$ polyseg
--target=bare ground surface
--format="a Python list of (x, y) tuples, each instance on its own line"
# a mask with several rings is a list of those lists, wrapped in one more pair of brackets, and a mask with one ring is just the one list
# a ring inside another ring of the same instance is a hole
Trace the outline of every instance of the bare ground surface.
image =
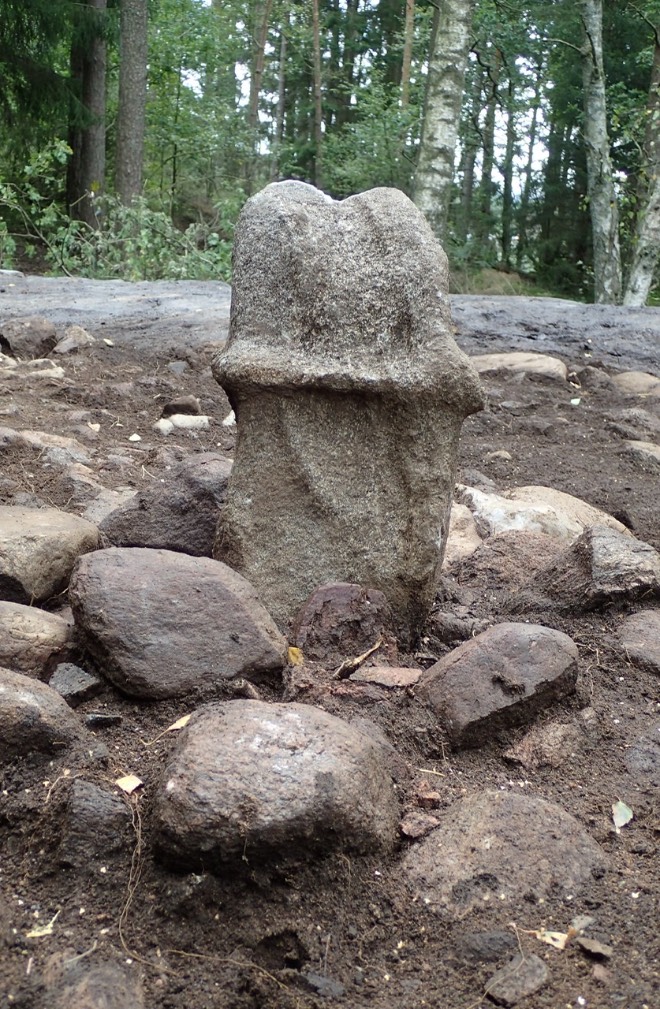
[[(400, 861), (414, 843), (402, 837), (397, 851), (387, 859), (335, 853), (326, 858), (255, 863), (247, 852), (241, 868), (223, 876), (179, 876), (163, 869), (154, 858), (150, 841), (151, 797), (171, 744), (171, 736), (154, 737), (194, 706), (185, 702), (135, 703), (109, 687), (78, 710), (117, 713), (123, 721), (97, 733), (110, 752), (108, 763), (81, 768), (58, 761), (22, 760), (0, 769), (0, 1006), (42, 1007), (54, 1005), (47, 974), (53, 955), (127, 964), (142, 972), (147, 1009), (239, 1009), (349, 1006), (367, 1009), (473, 1009), (487, 1003), (488, 980), (512, 951), (490, 961), (465, 953), (465, 935), (505, 930), (526, 955), (537, 953), (551, 972), (543, 988), (521, 1004), (538, 1009), (639, 1009), (660, 1007), (660, 852), (659, 776), (639, 775), (626, 765), (626, 753), (639, 737), (657, 734), (660, 717), (658, 676), (633, 666), (613, 643), (623, 614), (654, 605), (653, 600), (574, 617), (540, 609), (527, 617), (571, 634), (580, 650), (578, 695), (538, 719), (568, 721), (589, 705), (596, 714), (586, 745), (554, 767), (528, 771), (507, 763), (502, 754), (525, 730), (514, 730), (479, 750), (455, 753), (414, 693), (335, 682), (319, 671), (314, 685), (291, 682), (260, 689), (265, 699), (305, 699), (343, 717), (366, 716), (380, 725), (409, 767), (401, 807), (415, 808), (421, 779), (435, 786), (440, 811), (462, 796), (500, 788), (545, 798), (567, 809), (602, 847), (610, 868), (574, 897), (499, 906), (495, 900), (461, 921), (438, 920), (401, 879)], [(99, 340), (93, 347), (63, 359), (64, 379), (3, 380), (0, 390), (0, 424), (78, 437), (86, 426), (97, 477), (104, 486), (140, 488), (163, 474), (167, 465), (193, 451), (232, 451), (234, 434), (221, 424), (229, 405), (210, 375), (210, 358), (226, 335), (230, 292), (225, 284), (119, 284), (31, 277), (0, 279), (0, 319), (31, 314), (83, 325)], [(660, 400), (623, 397), (605, 379), (622, 370), (660, 371), (660, 310), (605, 310), (556, 300), (454, 297), (458, 342), (470, 353), (524, 349), (559, 355), (569, 366), (574, 384), (502, 374), (486, 381), (488, 409), (466, 423), (462, 440), (459, 479), (477, 469), (501, 487), (541, 483), (575, 495), (623, 519), (638, 537), (660, 548), (659, 471), (625, 451), (630, 437), (650, 437), (648, 424), (629, 412), (642, 410), (660, 425)], [(76, 871), (59, 866), (58, 851), (71, 777), (79, 773), (106, 786), (129, 771), (139, 775), (145, 786), (130, 800), (133, 839), (122, 850)], [(445, 575), (437, 609), (495, 621), (510, 619), (502, 607), (507, 590), (522, 579), (514, 559), (484, 569), (468, 562)], [(34, 456), (3, 455), (0, 503), (29, 500), (80, 512), (59, 472)], [(210, 431), (160, 436), (150, 428), (169, 399), (192, 392), (212, 419)], [(594, 918), (590, 935), (613, 947), (612, 957), (600, 965), (573, 942), (562, 952), (544, 945), (530, 933), (543, 928), (564, 932), (578, 913)], [(416, 661), (423, 667), (450, 649), (427, 628)], [(621, 798), (634, 810), (633, 822), (615, 834), (611, 804)], [(59, 913), (49, 936), (26, 938), (27, 931)], [(302, 975), (311, 971), (329, 983), (312, 985)], [(501, 449), (510, 459), (488, 455)]]

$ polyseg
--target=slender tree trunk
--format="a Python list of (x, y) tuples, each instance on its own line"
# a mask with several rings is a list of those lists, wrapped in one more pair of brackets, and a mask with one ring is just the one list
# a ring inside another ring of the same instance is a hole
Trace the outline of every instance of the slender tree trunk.
[(405, 20), (404, 31), (404, 44), (402, 60), (401, 79), (401, 105), (403, 109), (409, 105), (410, 76), (412, 57), (414, 30), (415, 0), (406, 0)]
[(441, 10), (429, 63), (426, 100), (418, 165), (414, 183), (414, 200), (426, 216), (437, 237), (444, 241), (452, 190), (455, 147), (458, 136), (464, 82), (473, 12), (473, 0), (453, 0), (444, 4)]
[(256, 132), (258, 121), (259, 98), (265, 63), (265, 51), (267, 39), (269, 22), (272, 6), (272, 0), (264, 0), (261, 10), (261, 17), (257, 11), (258, 22), (253, 51), (252, 70), (250, 81), (250, 89), (248, 109), (248, 123), (252, 130)]
[(509, 78), (507, 92), (507, 120), (505, 158), (502, 170), (503, 180), (502, 229), (502, 262), (508, 270), (511, 266), (512, 233), (513, 213), (513, 161), (515, 150), (516, 135), (514, 114), (515, 106), (514, 84), (510, 75)]
[(606, 117), (606, 99), (602, 44), (602, 0), (579, 0), (584, 29), (583, 64), (584, 94), (584, 135), (587, 157), (589, 203), (592, 233), (594, 272), (594, 299), (596, 303), (617, 304), (621, 296), (621, 264), (618, 229), (618, 209), (613, 177)]
[(289, 27), (288, 14), (286, 14), (280, 33), (280, 42), (278, 76), (278, 96), (274, 127), (273, 150), (273, 160), (270, 180), (275, 181), (279, 176), (279, 164), (280, 152), (284, 136), (284, 125), (286, 90), (286, 65), (287, 43), (287, 31)]
[(516, 251), (516, 270), (521, 271), (528, 243), (528, 235), (527, 231), (533, 172), (533, 167), (540, 103), (542, 64), (538, 63), (534, 99), (532, 107), (532, 118), (529, 130), (529, 141), (526, 164), (523, 174), (524, 178), (523, 189), (521, 195), (518, 219), (518, 239)]
[(314, 165), (314, 182), (317, 187), (321, 187), (323, 159), (323, 132), (322, 128), (323, 118), (321, 80), (320, 22), (319, 13), (319, 0), (312, 0), (313, 59), (314, 122), (314, 146), (315, 150)]
[(140, 195), (142, 190), (146, 109), (148, 4), (148, 0), (121, 0), (120, 11), (120, 45), (119, 100), (117, 128), (116, 171), (116, 191), (123, 204), (129, 204), (133, 198)]
[(97, 21), (96, 28), (84, 50), (78, 43), (73, 43), (71, 56), (72, 74), (78, 77), (80, 84), (81, 103), (86, 122), (74, 126), (70, 134), (70, 145), (73, 152), (67, 176), (67, 199), (71, 215), (97, 229), (99, 223), (94, 202), (103, 192), (105, 180), (105, 119), (106, 93), (106, 56), (105, 23), (107, 0), (86, 0), (91, 15)]
[(647, 302), (660, 252), (660, 32), (656, 29), (654, 57), (647, 107), (646, 133), (644, 146), (643, 181), (636, 219), (631, 263), (622, 304), (632, 307), (643, 307)]
[(482, 171), (479, 186), (479, 208), (478, 231), (483, 252), (487, 251), (490, 243), (492, 227), (492, 204), (496, 114), (498, 99), (498, 89), (502, 55), (500, 50), (496, 49), (494, 53), (494, 59), (488, 68), (487, 83), (487, 89), (488, 98), (483, 133), (482, 160)]
[(360, 0), (347, 0), (344, 18), (345, 28), (341, 79), (343, 84), (342, 93), (337, 96), (336, 123), (337, 128), (350, 119), (353, 107), (351, 103), (355, 82), (354, 78), (355, 72), (357, 32), (357, 18)]

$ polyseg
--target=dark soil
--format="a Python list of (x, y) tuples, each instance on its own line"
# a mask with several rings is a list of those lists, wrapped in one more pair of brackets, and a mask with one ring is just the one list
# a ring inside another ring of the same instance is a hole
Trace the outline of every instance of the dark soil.
[[(313, 860), (253, 861), (248, 846), (242, 866), (224, 876), (172, 874), (155, 860), (150, 839), (151, 797), (175, 734), (158, 735), (195, 705), (191, 702), (135, 703), (110, 688), (77, 710), (119, 713), (122, 723), (95, 732), (110, 754), (105, 761), (27, 758), (0, 770), (0, 1005), (29, 1008), (55, 1005), (48, 979), (48, 960), (57, 952), (93, 965), (101, 960), (129, 962), (142, 971), (147, 1009), (305, 1009), (332, 1005), (371, 1009), (477, 1009), (494, 971), (518, 949), (541, 956), (551, 969), (548, 983), (523, 1004), (538, 1009), (639, 1009), (660, 1007), (660, 828), (658, 778), (639, 777), (625, 767), (625, 752), (640, 736), (656, 734), (660, 718), (658, 677), (632, 666), (616, 648), (612, 637), (623, 613), (655, 604), (648, 599), (627, 610), (611, 608), (585, 616), (558, 616), (555, 611), (528, 613), (528, 619), (566, 631), (580, 647), (578, 695), (539, 719), (568, 721), (586, 706), (595, 711), (587, 745), (557, 768), (526, 771), (505, 762), (502, 753), (525, 733), (516, 729), (477, 751), (452, 752), (436, 723), (410, 690), (393, 691), (334, 680), (320, 672), (311, 684), (302, 676), (259, 689), (264, 698), (307, 700), (345, 718), (366, 717), (380, 725), (408, 767), (401, 778), (402, 807), (413, 808), (423, 778), (439, 793), (441, 810), (463, 795), (495, 789), (522, 791), (562, 805), (604, 847), (610, 870), (573, 899), (486, 907), (462, 921), (438, 920), (408, 891), (400, 876), (400, 859), (413, 843), (402, 836), (398, 850), (388, 859), (336, 853)], [(121, 285), (59, 280), (0, 278), (0, 319), (32, 313), (84, 325), (100, 340), (92, 348), (63, 359), (64, 380), (3, 380), (0, 386), (0, 424), (77, 436), (88, 423), (98, 480), (107, 487), (140, 487), (164, 475), (166, 465), (190, 452), (232, 450), (234, 433), (221, 425), (229, 404), (210, 374), (209, 361), (226, 334), (229, 290), (222, 284)], [(515, 376), (487, 380), (488, 409), (464, 424), (459, 478), (470, 484), (476, 469), (500, 487), (540, 483), (573, 494), (621, 518), (638, 537), (660, 548), (659, 475), (625, 452), (626, 437), (638, 437), (633, 409), (643, 408), (660, 421), (660, 400), (624, 398), (606, 380), (614, 370), (659, 371), (660, 310), (629, 313), (537, 299), (455, 299), (458, 340), (470, 353), (522, 349), (559, 354), (570, 367), (573, 384)], [(60, 867), (58, 853), (71, 779), (77, 774), (111, 789), (117, 776), (136, 773), (145, 785), (126, 801), (132, 813), (132, 843), (124, 849), (76, 870)], [(437, 608), (479, 618), (505, 620), (505, 591), (521, 573), (467, 565), (444, 576)], [(0, 503), (30, 500), (77, 511), (62, 475), (32, 456), (3, 455)], [(192, 392), (212, 419), (210, 431), (161, 437), (150, 429), (167, 400)], [(561, 952), (539, 942), (530, 932), (544, 928), (564, 932), (578, 913), (594, 918), (589, 934), (615, 949), (603, 969), (574, 943)], [(466, 951), (465, 936), (504, 930), (512, 936), (513, 948), (490, 961)], [(447, 650), (428, 625), (415, 658), (424, 667)], [(634, 820), (616, 835), (611, 806), (619, 798), (634, 810)], [(57, 914), (50, 936), (26, 939), (26, 932)], [(485, 458), (500, 449), (510, 452), (511, 461)]]

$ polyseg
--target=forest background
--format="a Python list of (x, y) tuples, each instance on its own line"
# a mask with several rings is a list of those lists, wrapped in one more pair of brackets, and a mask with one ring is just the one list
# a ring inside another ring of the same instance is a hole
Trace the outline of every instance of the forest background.
[(660, 0), (243, 0), (0, 0), (0, 265), (94, 277), (230, 279), (232, 231), (244, 200), (270, 181), (301, 178), (339, 199), (375, 186), (396, 186), (421, 207), (449, 255), (455, 289), (470, 291), (498, 270), (506, 293), (541, 293), (616, 304), (642, 305), (660, 299), (653, 289), (660, 239)]

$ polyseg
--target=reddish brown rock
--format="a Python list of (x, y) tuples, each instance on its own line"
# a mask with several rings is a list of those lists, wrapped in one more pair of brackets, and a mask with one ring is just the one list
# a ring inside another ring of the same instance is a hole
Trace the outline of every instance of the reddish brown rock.
[(440, 719), (454, 745), (460, 747), (483, 745), (504, 728), (530, 722), (540, 710), (575, 690), (578, 650), (571, 638), (561, 632), (538, 625), (503, 623), (494, 626), (450, 652), (425, 672), (417, 688), (417, 695), (428, 702)]
[(167, 861), (182, 866), (207, 868), (230, 860), (259, 858), (274, 854), (323, 852), (338, 848), (362, 851), (387, 850), (393, 848), (399, 811), (385, 749), (371, 736), (312, 705), (237, 701), (209, 705), (197, 711), (181, 734), (165, 772), (156, 799), (155, 812), (159, 849)]
[[(393, 654), (392, 615), (388, 602), (382, 592), (351, 583), (330, 583), (315, 590), (302, 607), (293, 621), (290, 637), (291, 643), (302, 650), (305, 657), (332, 666), (339, 665), (345, 658), (361, 655), (379, 641), (386, 639), (388, 657)], [(378, 650), (377, 656), (382, 657), (384, 651)]]
[(109, 548), (81, 558), (71, 579), (70, 600), (82, 643), (110, 681), (130, 696), (149, 698), (181, 696), (194, 692), (207, 697), (224, 681), (238, 676), (261, 677), (280, 671), (286, 662), (286, 643), (248, 582), (221, 562), (171, 551), (134, 548)]

